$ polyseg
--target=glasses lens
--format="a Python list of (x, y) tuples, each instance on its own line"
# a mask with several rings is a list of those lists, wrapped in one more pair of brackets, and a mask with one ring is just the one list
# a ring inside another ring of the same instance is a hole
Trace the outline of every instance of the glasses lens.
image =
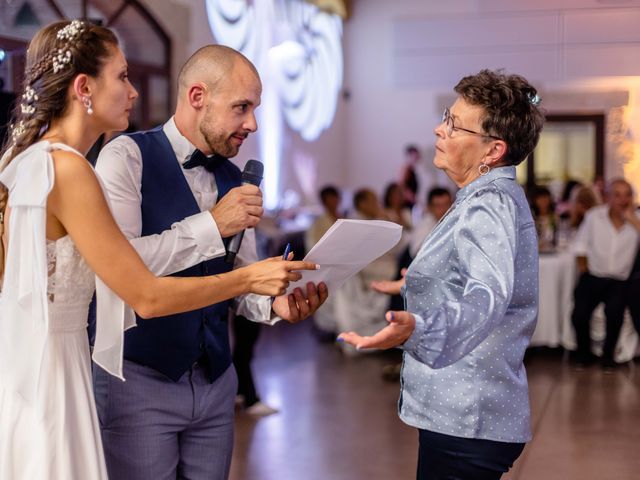
[(448, 108), (445, 108), (445, 109), (442, 116), (442, 122), (445, 124), (446, 128), (446, 132), (448, 136), (451, 136), (453, 132), (453, 122)]

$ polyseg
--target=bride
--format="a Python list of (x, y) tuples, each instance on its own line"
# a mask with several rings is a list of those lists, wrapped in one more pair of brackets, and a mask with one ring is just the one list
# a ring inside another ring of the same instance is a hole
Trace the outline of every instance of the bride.
[(150, 273), (114, 221), (96, 175), (83, 155), (103, 132), (126, 130), (129, 114), (137, 94), (127, 77), (127, 65), (114, 33), (105, 28), (76, 20), (55, 23), (37, 32), (28, 49), (23, 94), (15, 111), (11, 133), (0, 167), (0, 206), (8, 205), (4, 213), (4, 233), (0, 255), (0, 264), (4, 263), (4, 278), (0, 300), (0, 479), (107, 479), (90, 378), (90, 362), (86, 326), (87, 311), (94, 290), (97, 286), (98, 308), (98, 335), (94, 359), (115, 375), (121, 372), (122, 329), (132, 325), (132, 315), (125, 303), (145, 318), (192, 310), (249, 292), (271, 296), (282, 295), (288, 284), (302, 275), (295, 270), (316, 269), (316, 264), (270, 259), (217, 276), (193, 278), (157, 277)]

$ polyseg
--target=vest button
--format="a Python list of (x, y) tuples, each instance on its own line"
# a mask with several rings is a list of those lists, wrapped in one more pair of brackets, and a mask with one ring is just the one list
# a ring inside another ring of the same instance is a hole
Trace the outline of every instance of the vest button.
[(204, 352), (205, 349), (204, 342), (200, 342), (200, 351), (203, 352)]

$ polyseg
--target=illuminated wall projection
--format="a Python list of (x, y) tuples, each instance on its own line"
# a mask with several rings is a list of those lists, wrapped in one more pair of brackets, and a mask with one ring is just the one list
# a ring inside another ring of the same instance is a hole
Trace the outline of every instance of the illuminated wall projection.
[(254, 63), (260, 72), (263, 84), (262, 106), (257, 111), (259, 125), (258, 136), (261, 160), (265, 163), (265, 179), (264, 183), (265, 207), (272, 209), (278, 206), (279, 175), (282, 153), (283, 119), (307, 141), (313, 141), (331, 125), (336, 111), (338, 94), (342, 86), (343, 72), (343, 59), (341, 42), (342, 30), (342, 20), (338, 15), (327, 13), (302, 0), (206, 0), (209, 23), (217, 41), (240, 51)]

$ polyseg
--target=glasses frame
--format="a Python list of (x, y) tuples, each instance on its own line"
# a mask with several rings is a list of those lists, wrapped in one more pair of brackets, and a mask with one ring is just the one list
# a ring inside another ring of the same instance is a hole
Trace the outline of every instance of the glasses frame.
[(443, 112), (441, 122), (445, 125), (446, 129), (447, 136), (451, 137), (454, 131), (459, 130), (475, 135), (494, 139), (495, 140), (503, 140), (496, 136), (491, 135), (471, 130), (461, 127), (455, 126), (453, 118), (450, 113), (448, 106)]

